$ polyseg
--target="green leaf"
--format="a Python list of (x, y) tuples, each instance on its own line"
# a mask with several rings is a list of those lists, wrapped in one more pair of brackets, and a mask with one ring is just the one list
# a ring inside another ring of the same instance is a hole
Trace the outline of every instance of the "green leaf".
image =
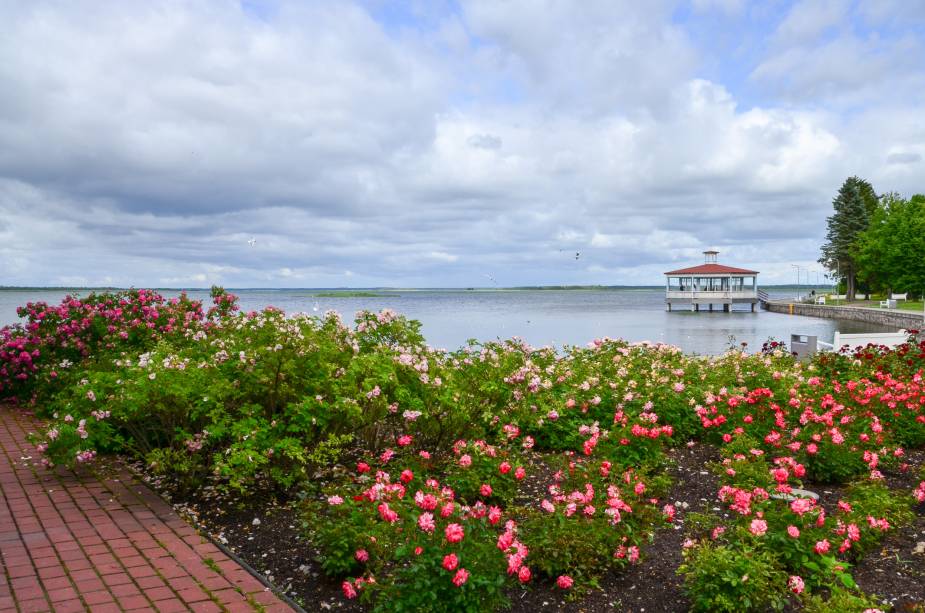
[(846, 573), (838, 573), (838, 578), (842, 584), (846, 587), (850, 589), (856, 589), (857, 585), (853, 578), (850, 574)]

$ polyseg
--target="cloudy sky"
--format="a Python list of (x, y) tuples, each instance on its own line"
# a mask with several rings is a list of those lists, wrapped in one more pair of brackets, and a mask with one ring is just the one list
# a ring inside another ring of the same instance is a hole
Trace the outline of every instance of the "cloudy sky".
[(856, 174), (871, 181), (877, 191), (925, 192), (925, 0), (760, 0), (336, 0), (42, 1), (0, 0), (0, 285), (88, 285), (280, 287), (469, 286), (544, 284), (658, 284), (663, 271), (700, 260), (703, 248), (718, 248), (723, 262), (759, 269), (766, 283), (795, 281), (793, 263), (814, 268), (834, 193), (845, 177)]

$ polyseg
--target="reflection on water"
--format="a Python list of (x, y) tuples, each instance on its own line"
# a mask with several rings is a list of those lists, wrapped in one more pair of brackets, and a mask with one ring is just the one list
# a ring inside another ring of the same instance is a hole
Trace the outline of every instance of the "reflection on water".
[[(320, 290), (237, 290), (242, 310), (257, 310), (270, 304), (290, 313), (303, 312), (315, 315), (329, 309), (338, 310), (349, 321), (357, 310), (389, 308), (422, 322), (424, 335), (433, 346), (454, 349), (464, 344), (468, 339), (487, 340), (520, 336), (533, 345), (585, 344), (595, 338), (607, 337), (670, 343), (692, 353), (720, 353), (732, 344), (746, 342), (751, 350), (756, 350), (770, 337), (788, 341), (791, 333), (815, 335), (830, 343), (836, 330), (845, 333), (892, 330), (871, 324), (821, 319), (764, 312), (665, 312), (663, 290), (478, 290), (375, 290), (376, 297), (319, 297)], [(68, 292), (4, 290), (0, 292), (0, 325), (17, 322), (15, 308), (28, 302), (42, 300), (56, 303)], [(209, 302), (208, 291), (188, 291), (191, 297)], [(163, 295), (174, 296), (179, 292), (163, 291)]]

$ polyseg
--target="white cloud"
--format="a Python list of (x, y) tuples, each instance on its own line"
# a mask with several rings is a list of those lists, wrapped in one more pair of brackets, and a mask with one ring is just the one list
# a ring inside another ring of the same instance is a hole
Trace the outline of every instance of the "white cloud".
[(451, 263), (459, 260), (459, 256), (456, 255), (438, 251), (431, 251), (428, 255), (429, 258), (434, 260)]
[(790, 102), (825, 104), (831, 108), (855, 110), (859, 107), (910, 104), (923, 98), (925, 46), (916, 27), (916, 12), (921, 13), (919, 21), (925, 20), (925, 10), (908, 8), (917, 3), (904, 3), (903, 9), (887, 1), (879, 4), (871, 2), (852, 3), (847, 0), (804, 0), (795, 3), (769, 39), (768, 52), (752, 71), (750, 77), (753, 82), (767, 92), (777, 93)]

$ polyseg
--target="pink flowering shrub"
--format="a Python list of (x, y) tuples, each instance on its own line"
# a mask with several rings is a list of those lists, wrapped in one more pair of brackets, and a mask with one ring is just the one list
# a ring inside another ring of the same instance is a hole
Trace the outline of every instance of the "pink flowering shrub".
[(666, 480), (631, 469), (613, 471), (609, 460), (567, 458), (564, 468), (556, 472), (542, 500), (525, 510), (525, 517), (522, 523), (524, 540), (535, 555), (535, 567), (549, 577), (567, 574), (574, 578), (583, 589), (596, 586), (599, 578), (608, 569), (621, 567), (638, 561), (647, 530), (665, 522), (657, 498), (665, 492)]
[[(517, 524), (505, 518), (500, 508), (479, 502), (463, 505), (452, 488), (422, 474), (403, 470), (405, 478), (393, 479), (391, 473), (363, 468), (350, 486), (307, 506), (308, 523), (314, 541), (322, 550), (320, 562), (327, 573), (344, 577), (345, 595), (349, 598), (359, 596), (379, 610), (400, 611), (472, 611), (495, 610), (507, 602), (503, 589), (506, 582), (528, 580), (529, 567), (524, 564), (529, 552), (519, 541)], [(510, 574), (512, 557), (517, 559), (517, 568)]]
[(630, 456), (635, 452), (646, 456), (646, 448), (660, 448), (660, 444), (628, 445), (629, 439), (651, 440), (674, 435), (689, 436), (694, 430), (696, 417), (690, 413), (688, 399), (699, 387), (697, 379), (701, 365), (696, 361), (684, 361), (676, 348), (663, 345), (631, 344), (621, 340), (604, 339), (595, 341), (586, 348), (570, 347), (563, 356), (534, 354), (504, 380), (514, 389), (512, 413), (516, 422), (544, 448), (558, 450), (581, 449), (588, 439), (579, 426), (597, 423), (601, 428), (611, 432), (613, 444), (627, 447), (617, 452), (627, 455), (626, 464), (634, 463), (639, 459)]
[[(770, 491), (749, 481), (747, 471), (738, 471), (732, 481), (744, 474), (745, 479), (733, 485), (722, 485), (717, 499), (731, 519), (712, 523), (709, 538), (694, 543), (686, 555), (687, 563), (678, 571), (687, 577), (687, 585), (693, 599), (712, 602), (717, 585), (705, 581), (700, 564), (713, 564), (712, 555), (721, 548), (725, 559), (731, 562), (737, 557), (752, 558), (759, 554), (770, 568), (790, 573), (789, 587), (798, 586), (798, 593), (836, 584), (854, 589), (856, 585), (848, 571), (852, 563), (875, 545), (894, 527), (907, 524), (912, 518), (908, 500), (891, 492), (887, 487), (877, 481), (859, 482), (848, 489), (847, 499), (839, 502), (835, 513), (827, 513), (824, 507), (809, 497), (774, 498), (775, 493), (788, 494), (790, 485), (789, 480), (772, 467), (770, 472), (777, 483)], [(744, 461), (757, 466), (767, 465), (760, 456), (723, 465), (741, 467)], [(719, 591), (730, 591), (729, 585)], [(783, 594), (769, 598), (783, 598)]]
[(443, 473), (446, 480), (452, 484), (457, 496), (469, 503), (481, 501), (487, 504), (493, 503), (505, 506), (512, 502), (519, 480), (518, 475), (526, 474), (518, 455), (512, 453), (508, 444), (490, 445), (483, 440), (470, 441), (460, 440), (453, 445), (452, 456), (446, 463)]
[[(403, 318), (386, 312), (379, 316), (390, 331), (379, 346), (370, 340), (372, 315), (360, 314), (354, 329), (343, 324), (337, 315), (288, 317), (271, 307), (260, 313), (235, 314), (234, 302), (218, 292), (212, 320), (194, 332), (162, 339), (145, 352), (122, 351), (75, 374), (76, 384), (65, 388), (47, 405), (60, 416), (69, 415), (88, 421), (86, 438), (38, 436), (36, 440), (48, 464), (73, 464), (79, 452), (91, 449), (103, 451), (128, 450), (142, 458), (156, 471), (176, 477), (192, 488), (214, 473), (234, 488), (246, 490), (265, 477), (287, 488), (304, 478), (309, 468), (337, 460), (342, 449), (354, 441), (377, 453), (391, 445), (417, 450), (426, 445), (446, 448), (458, 434), (479, 433), (480, 427), (441, 385), (442, 356), (428, 353), (425, 347), (395, 348), (392, 342), (416, 341), (417, 329)], [(93, 411), (105, 408), (112, 416), (104, 420), (91, 419)], [(67, 425), (53, 420), (47, 432), (67, 432)]]
[(92, 293), (83, 299), (67, 295), (57, 307), (43, 302), (29, 303), (16, 311), (26, 319), (24, 324), (0, 328), (0, 397), (15, 396), (24, 401), (39, 391), (46, 397), (74, 380), (70, 374), (89, 361), (106, 363), (107, 359), (124, 351), (139, 352), (154, 345), (160, 339), (182, 337), (188, 332), (197, 330), (203, 320), (201, 302), (190, 300), (184, 295), (169, 300), (150, 290), (135, 289), (112, 293)]

